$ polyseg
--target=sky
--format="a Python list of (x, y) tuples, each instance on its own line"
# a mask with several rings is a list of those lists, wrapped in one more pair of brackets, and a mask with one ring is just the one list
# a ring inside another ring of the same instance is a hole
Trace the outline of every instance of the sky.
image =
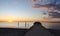
[[(45, 12), (48, 12), (48, 9), (46, 8), (35, 8), (31, 7), (33, 6), (32, 0), (0, 0), (0, 20), (6, 20), (10, 19), (17, 20), (39, 20), (42, 16), (43, 18), (43, 14), (41, 13)], [(41, 2), (42, 4), (43, 5), (47, 4), (48, 2), (48, 4), (52, 2), (49, 0), (50, 1), (45, 0), (44, 2)], [(59, 2), (60, 2), (59, 0), (57, 0), (56, 6), (58, 4), (60, 4)], [(39, 1), (41, 0), (37, 0), (37, 1), (39, 5)], [(56, 0), (53, 0), (52, 3), (55, 1)], [(44, 3), (45, 3), (46, 4), (44, 4)]]
[(42, 14), (41, 13), (39, 10), (39, 8), (33, 8), (32, 5), (32, 1), (30, 0), (0, 0), (0, 20), (1, 20), (5, 19), (3, 20), (10, 19), (15, 19), (13, 20), (18, 19), (19, 20), (20, 19), (24, 19), (24, 20), (29, 18), (30, 19), (35, 19), (40, 18)]

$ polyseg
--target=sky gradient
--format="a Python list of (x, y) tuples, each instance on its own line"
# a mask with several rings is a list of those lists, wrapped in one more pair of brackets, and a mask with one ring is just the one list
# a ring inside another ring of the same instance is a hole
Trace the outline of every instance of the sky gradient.
[[(33, 6), (33, 4), (32, 0), (0, 0), (0, 21), (4, 21), (8, 20), (12, 21), (13, 20), (19, 21), (17, 20), (22, 21), (22, 20), (25, 21), (31, 21), (40, 20), (41, 17), (44, 17), (43, 12), (48, 12), (48, 8), (35, 8), (31, 7)], [(57, 1), (56, 5), (57, 3), (60, 4), (59, 1), (60, 3), (60, 0), (57, 0)], [(47, 4), (49, 2), (46, 0)], [(43, 4), (45, 3), (40, 2)], [(52, 2), (50, 0), (48, 1)], [(38, 3), (38, 0), (37, 1)], [(50, 11), (51, 11), (51, 10), (50, 9)], [(58, 10), (57, 11), (58, 13)], [(56, 11), (55, 10), (55, 12), (56, 12)], [(59, 10), (59, 12), (60, 12), (60, 11)], [(47, 16), (46, 15), (46, 17), (47, 17)], [(59, 6), (60, 6), (60, 5), (59, 5)]]
[(12, 19), (16, 20), (14, 19), (19, 19), (17, 20), (22, 19), (24, 20), (29, 18), (30, 19), (37, 19), (41, 17), (41, 11), (40, 13), (39, 8), (33, 8), (32, 5), (32, 1), (30, 0), (0, 0), (0, 20)]

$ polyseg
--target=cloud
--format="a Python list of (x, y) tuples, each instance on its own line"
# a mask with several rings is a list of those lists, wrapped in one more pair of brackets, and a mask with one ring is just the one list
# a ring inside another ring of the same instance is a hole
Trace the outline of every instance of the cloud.
[[(47, 6), (51, 7), (52, 6), (56, 7), (56, 9), (60, 9), (60, 0), (33, 0), (33, 4), (34, 6), (38, 8), (39, 7), (41, 6), (45, 6), (43, 7)], [(37, 7), (37, 6), (38, 6), (38, 7)]]
[(53, 17), (50, 18), (60, 18), (60, 13), (56, 12), (49, 12), (49, 15)]
[(36, 1), (32, 0), (34, 1), (34, 5), (38, 6), (45, 5), (55, 5), (55, 0), (34, 0)]

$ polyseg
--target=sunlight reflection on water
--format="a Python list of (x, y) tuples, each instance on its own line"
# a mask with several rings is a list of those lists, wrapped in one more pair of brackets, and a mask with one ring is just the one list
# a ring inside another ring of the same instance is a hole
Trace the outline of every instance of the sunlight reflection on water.
[[(0, 27), (3, 28), (30, 28), (33, 24), (35, 22), (26, 22), (26, 25), (25, 22), (19, 22), (19, 24), (18, 26), (18, 22), (14, 22), (10, 23), (6, 22), (0, 22)], [(48, 29), (60, 29), (60, 23), (42, 23), (43, 26)]]

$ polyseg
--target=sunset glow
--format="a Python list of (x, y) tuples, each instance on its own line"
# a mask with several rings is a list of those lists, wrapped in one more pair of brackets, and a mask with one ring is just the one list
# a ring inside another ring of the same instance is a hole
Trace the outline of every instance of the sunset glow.
[(14, 21), (12, 19), (8, 19), (8, 22), (11, 23)]

